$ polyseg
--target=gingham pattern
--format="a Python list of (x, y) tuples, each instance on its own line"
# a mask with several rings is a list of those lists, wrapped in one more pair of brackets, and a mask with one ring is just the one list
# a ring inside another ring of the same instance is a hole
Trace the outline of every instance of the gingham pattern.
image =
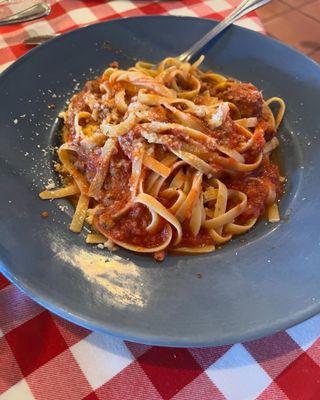
[(315, 317), (293, 328), (266, 338), (240, 344), (202, 349), (188, 349), (156, 347), (130, 343), (111, 336), (94, 333), (74, 325), (52, 314), (36, 304), (0, 275), (0, 400), (78, 400), (82, 399), (117, 400), (246, 400), (254, 399), (265, 400), (318, 400), (320, 396), (320, 316)]
[[(140, 1), (122, 0), (104, 1), (94, 0), (88, 1), (62, 0), (60, 1), (50, 1), (52, 8), (50, 15), (42, 19), (17, 25), (11, 25), (0, 28), (0, 72), (28, 50), (28, 47), (22, 44), (23, 40), (32, 35), (38, 34), (45, 35), (43, 34), (61, 33), (82, 26), (98, 22), (115, 18), (135, 16), (154, 15), (168, 15), (201, 17), (221, 19), (227, 15), (241, 0), (185, 0), (177, 1), (173, 0), (157, 1)], [(263, 32), (263, 27), (254, 12), (241, 19), (237, 24), (258, 31)], [(5, 14), (5, 9), (0, 4), (0, 17)], [(35, 0), (27, 0), (23, 3), (33, 4)]]
[[(90, 332), (65, 321), (39, 306), (10, 284), (0, 274), (0, 400), (77, 400), (81, 399), (122, 400), (247, 400), (251, 399), (276, 400), (293, 400), (320, 399), (320, 315), (293, 328), (264, 339), (235, 345), (203, 349), (185, 349), (154, 347), (129, 343), (113, 337)], [(0, 71), (28, 50), (21, 42), (31, 34), (46, 34), (62, 32), (95, 22), (123, 16), (158, 14), (187, 15), (222, 19), (240, 0), (193, 0), (153, 2), (135, 1), (64, 1), (52, 2), (52, 12), (47, 18), (32, 22), (0, 28)], [(263, 32), (263, 28), (254, 13), (238, 22), (243, 26)]]

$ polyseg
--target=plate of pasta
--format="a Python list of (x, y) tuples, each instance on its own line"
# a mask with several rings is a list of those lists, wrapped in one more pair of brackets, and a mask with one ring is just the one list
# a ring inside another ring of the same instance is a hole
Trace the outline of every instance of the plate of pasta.
[[(92, 228), (86, 239), (87, 243), (105, 243), (112, 250), (116, 245), (135, 252), (151, 253), (157, 261), (163, 261), (168, 252), (191, 254), (211, 252), (234, 236), (248, 231), (267, 210), (269, 222), (279, 222), (278, 200), (285, 178), (280, 175), (278, 167), (270, 161), (271, 153), (279, 144), (276, 134), (285, 112), (285, 102), (277, 96), (266, 100), (254, 85), (237, 81), (212, 72), (204, 72), (199, 69), (204, 55), (192, 64), (168, 57), (157, 65), (140, 61), (126, 71), (115, 66), (107, 68), (100, 77), (86, 83), (84, 89), (72, 97), (68, 109), (59, 115), (63, 120), (62, 144), (58, 150), (59, 163), (55, 166), (65, 182), (60, 189), (41, 191), (40, 198), (48, 200), (64, 197), (77, 196), (77, 204), (69, 230), (79, 233), (86, 221)], [(275, 116), (269, 106), (275, 103), (278, 107)]]
[[(34, 299), (57, 314), (86, 327), (146, 343), (181, 346), (206, 346), (252, 339), (286, 328), (318, 312), (320, 274), (315, 264), (320, 251), (317, 227), (319, 217), (313, 210), (319, 199), (316, 149), (320, 142), (315, 100), (320, 94), (319, 66), (297, 52), (275, 41), (253, 32), (233, 26), (202, 55), (190, 63), (179, 61), (174, 57), (214, 25), (215, 21), (174, 17), (139, 17), (112, 21), (80, 29), (64, 35), (32, 51), (0, 76), (0, 89), (8, 100), (0, 111), (1, 137), (1, 183), (6, 189), (1, 200), (1, 271)], [(24, 74), (30, 74), (30, 82), (23, 79)], [(78, 43), (87, 51), (85, 58)], [(64, 61), (68, 53), (67, 73)], [(278, 57), (288, 60), (281, 64)], [(180, 37), (173, 43), (171, 37)]]

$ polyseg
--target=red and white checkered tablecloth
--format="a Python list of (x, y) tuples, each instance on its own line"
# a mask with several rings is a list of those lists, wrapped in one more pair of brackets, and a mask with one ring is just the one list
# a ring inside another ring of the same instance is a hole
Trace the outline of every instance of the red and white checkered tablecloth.
[(320, 400), (320, 316), (315, 317), (295, 327), (260, 340), (225, 346), (200, 349), (196, 348), (191, 349), (156, 347), (126, 342), (118, 338), (92, 332), (65, 321), (39, 306), (7, 281), (0, 274), (0, 400), (94, 400), (223, 400)]
[[(130, 343), (111, 336), (94, 333), (74, 325), (48, 312), (27, 297), (0, 275), (0, 400), (77, 400), (81, 399), (120, 400), (249, 400), (253, 399), (268, 400), (320, 400), (320, 316), (315, 317), (295, 327), (263, 339), (226, 346), (201, 349), (190, 349), (155, 347)], [(56, 2), (52, 1), (52, 13), (44, 19), (13, 26), (0, 27), (0, 72), (28, 50), (21, 42), (30, 35), (62, 32), (95, 22), (117, 17), (156, 14), (186, 15), (222, 19), (240, 0), (125, 1), (81, 1), (63, 0)], [(243, 26), (263, 32), (263, 27), (255, 14), (250, 14), (238, 23)]]
[[(38, 20), (16, 25), (11, 25), (0, 28), (0, 72), (28, 50), (28, 47), (22, 44), (23, 40), (30, 36), (38, 34), (45, 35), (45, 34), (62, 33), (86, 25), (110, 19), (123, 17), (153, 15), (166, 15), (187, 16), (211, 18), (219, 20), (228, 15), (233, 8), (240, 3), (240, 0), (182, 0), (178, 1), (174, 0), (155, 1), (143, 0), (114, 0), (110, 1), (96, 0), (81, 1), (75, 0), (66, 0), (56, 1), (52, 0), (47, 2), (52, 4), (52, 10), (49, 16)], [(263, 27), (259, 19), (255, 13), (251, 13), (241, 19), (237, 24), (241, 26), (261, 32), (264, 32)], [(6, 15), (7, 7), (1, 6), (0, 0), (0, 18)], [(37, 0), (24, 0), (23, 3), (30, 4), (37, 2)], [(13, 4), (12, 8), (20, 6)], [(15, 0), (19, 3), (23, 0)]]

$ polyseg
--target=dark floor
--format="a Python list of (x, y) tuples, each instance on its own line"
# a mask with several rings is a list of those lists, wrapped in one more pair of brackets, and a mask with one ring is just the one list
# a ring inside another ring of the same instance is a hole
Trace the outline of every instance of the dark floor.
[(268, 34), (273, 37), (296, 48), (315, 60), (320, 64), (320, 0), (272, 0), (271, 2), (257, 11), (258, 16), (260, 17)]

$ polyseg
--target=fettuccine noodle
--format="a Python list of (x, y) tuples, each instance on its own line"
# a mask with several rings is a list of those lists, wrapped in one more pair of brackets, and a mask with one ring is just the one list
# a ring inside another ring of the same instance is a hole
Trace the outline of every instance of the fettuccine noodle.
[(266, 215), (271, 222), (279, 221), (278, 199), (282, 191), (282, 181), (277, 166), (270, 161), (270, 154), (279, 144), (276, 134), (284, 114), (285, 104), (281, 98), (275, 97), (265, 101), (260, 91), (252, 84), (240, 82), (209, 71), (204, 72), (199, 69), (203, 56), (193, 64), (183, 63), (174, 58), (167, 58), (157, 65), (140, 61), (133, 67), (126, 70), (108, 67), (97, 80), (87, 82), (83, 90), (74, 96), (63, 116), (64, 121), (63, 142), (58, 152), (60, 160), (59, 171), (63, 176), (64, 185), (60, 189), (43, 191), (39, 196), (43, 199), (70, 197), (76, 202), (76, 208), (70, 227), (73, 232), (80, 232), (85, 222), (91, 225), (92, 232), (87, 236), (87, 243), (101, 243), (114, 244), (132, 251), (154, 254), (155, 259), (162, 261), (168, 251), (184, 254), (196, 254), (210, 252), (236, 235), (244, 233), (251, 229), (262, 215)]

